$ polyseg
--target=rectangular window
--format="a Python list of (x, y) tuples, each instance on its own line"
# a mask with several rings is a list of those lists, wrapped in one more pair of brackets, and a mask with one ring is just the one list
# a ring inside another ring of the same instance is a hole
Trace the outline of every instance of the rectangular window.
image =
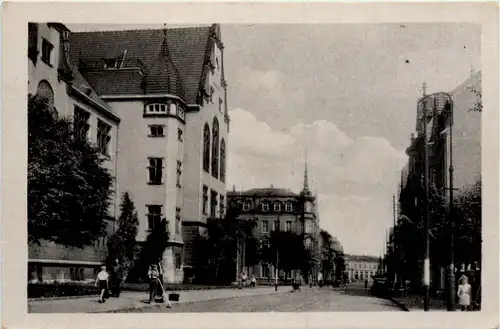
[(167, 114), (168, 109), (168, 105), (163, 103), (154, 103), (156, 104), (151, 104), (147, 105), (146, 110), (146, 114)]
[(109, 156), (109, 146), (111, 138), (110, 134), (111, 128), (111, 126), (107, 124), (103, 121), (98, 119), (97, 143), (98, 147), (103, 155), (108, 156)]
[(224, 216), (225, 208), (225, 202), (224, 202), (225, 200), (223, 195), (220, 195), (219, 200), (220, 198), (219, 203), (220, 213), (220, 217), (223, 217)]
[(163, 162), (163, 158), (149, 158), (149, 168), (148, 166), (149, 174), (149, 184), (154, 185), (158, 185), (162, 184), (162, 178)]
[(268, 212), (269, 210), (269, 204), (267, 202), (263, 202), (265, 203), (262, 203), (262, 211), (264, 212)]
[(164, 137), (164, 125), (149, 125), (149, 137)]
[(203, 187), (203, 209), (202, 211), (205, 216), (208, 212), (208, 188), (205, 184)]
[(212, 217), (216, 217), (217, 203), (217, 192), (213, 190), (211, 190), (211, 199), (210, 216)]
[(88, 138), (88, 133), (90, 128), (89, 121), (90, 117), (90, 113), (82, 109), (75, 105), (74, 110), (74, 124), (73, 122), (74, 130), (74, 134), (76, 139), (78, 139), (83, 140)]
[(149, 205), (147, 206), (148, 210), (148, 215), (147, 213), (148, 221), (148, 230), (152, 230), (160, 224), (161, 220), (161, 215), (162, 217), (161, 210), (162, 206), (160, 205)]
[(181, 143), (183, 140), (183, 130), (179, 128), (178, 127), (177, 136), (178, 139)]
[(281, 204), (277, 202), (275, 203), (274, 204), (274, 210), (275, 212), (279, 212), (281, 209)]
[(222, 106), (223, 102), (221, 98), (219, 98), (219, 112), (222, 113)]
[(181, 226), (181, 210), (178, 206), (176, 209), (176, 226), (175, 228), (176, 234), (180, 234)]
[(243, 211), (249, 211), (250, 209), (250, 203), (245, 201), (244, 203), (243, 201)]
[(42, 61), (47, 64), (47, 65), (52, 66), (51, 59), (52, 55), (52, 51), (54, 47), (50, 42), (45, 39), (43, 39), (42, 42)]
[(280, 223), (277, 219), (275, 222), (274, 220), (273, 227), (273, 231), (279, 231), (280, 229)]
[(182, 163), (181, 161), (177, 161), (177, 180), (176, 184), (179, 189), (182, 185), (181, 186), (182, 174)]
[(287, 221), (286, 224), (286, 231), (288, 231), (288, 232), (292, 231), (292, 221)]
[(291, 202), (290, 204), (289, 202), (285, 204), (285, 208), (286, 212), (291, 212), (293, 211), (293, 207)]
[(266, 219), (265, 221), (262, 221), (262, 233), (268, 233), (269, 231), (269, 223)]

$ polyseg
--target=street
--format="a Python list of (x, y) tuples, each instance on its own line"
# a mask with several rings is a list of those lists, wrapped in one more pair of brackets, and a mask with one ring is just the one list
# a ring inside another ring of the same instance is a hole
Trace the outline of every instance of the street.
[[(336, 311), (340, 312), (351, 311), (403, 311), (391, 301), (374, 297), (368, 295), (362, 286), (353, 285), (348, 287), (347, 291), (339, 290), (335, 290), (330, 287), (314, 288), (303, 287), (301, 291), (290, 293), (289, 292), (269, 295), (260, 295), (237, 297), (205, 301), (193, 302), (178, 304), (172, 308), (160, 307), (146, 307), (130, 311), (135, 313), (140, 312), (144, 313), (181, 312), (327, 312)], [(288, 287), (280, 287), (281, 290), (286, 289), (291, 289)], [(117, 312), (129, 312), (125, 310)]]

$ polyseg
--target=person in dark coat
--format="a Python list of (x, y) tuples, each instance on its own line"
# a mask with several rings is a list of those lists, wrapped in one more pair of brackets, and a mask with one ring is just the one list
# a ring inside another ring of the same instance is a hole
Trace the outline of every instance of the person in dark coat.
[(112, 290), (113, 296), (117, 298), (120, 296), (121, 284), (122, 277), (121, 276), (121, 269), (118, 258), (117, 260), (116, 258), (112, 271)]

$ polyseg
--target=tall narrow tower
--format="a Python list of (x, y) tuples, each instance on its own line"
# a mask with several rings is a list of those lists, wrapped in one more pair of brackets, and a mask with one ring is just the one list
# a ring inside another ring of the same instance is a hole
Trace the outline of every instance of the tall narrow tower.
[(304, 273), (308, 278), (310, 274), (314, 284), (317, 275), (318, 267), (314, 260), (317, 259), (317, 247), (319, 240), (316, 238), (319, 233), (319, 228), (317, 227), (316, 212), (316, 201), (309, 188), (307, 161), (307, 152), (306, 150), (304, 174), (304, 184), (301, 193), (301, 197), (303, 204), (303, 235), (305, 247), (311, 252), (312, 257), (310, 265), (307, 269), (309, 273)]

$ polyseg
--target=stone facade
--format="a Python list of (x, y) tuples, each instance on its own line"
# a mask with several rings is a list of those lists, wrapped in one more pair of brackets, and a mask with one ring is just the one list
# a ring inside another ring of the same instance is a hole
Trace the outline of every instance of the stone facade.
[(361, 280), (363, 281), (367, 279), (370, 281), (377, 272), (379, 269), (379, 260), (377, 257), (369, 256), (345, 255), (345, 265), (347, 274), (350, 281), (356, 281)]
[[(243, 191), (236, 191), (234, 187), (227, 195), (229, 204), (239, 204), (242, 212), (240, 217), (246, 219), (257, 219), (257, 226), (253, 234), (261, 244), (265, 244), (271, 232), (275, 230), (290, 231), (304, 236), (304, 244), (311, 249), (317, 261), (313, 266), (311, 274), (314, 282), (320, 269), (319, 217), (317, 210), (317, 198), (309, 191), (306, 173), (304, 189), (299, 194), (288, 189), (276, 188), (272, 186), (268, 188), (259, 188)], [(252, 267), (242, 266), (245, 262), (244, 247), (241, 250), (237, 264), (237, 273), (246, 272), (249, 276), (253, 275), (260, 280), (274, 280), (276, 275), (274, 265), (261, 263)], [(291, 278), (293, 274), (280, 271), (278, 276)]]
[[(155, 224), (163, 218), (167, 219), (170, 238), (169, 245), (163, 257), (165, 282), (181, 282), (185, 279), (184, 268), (189, 269), (193, 264), (191, 242), (203, 229), (207, 217), (224, 212), (226, 201), (226, 166), (229, 119), (226, 100), (227, 84), (224, 76), (223, 45), (218, 25), (203, 27), (172, 29), (89, 32), (71, 33), (63, 24), (30, 24), (30, 40), (37, 40), (39, 53), (46, 51), (46, 42), (50, 41), (53, 50), (50, 56), (52, 63), (36, 63), (30, 59), (29, 73), (29, 92), (36, 93), (38, 82), (44, 79), (53, 87), (56, 110), (66, 115), (73, 115), (73, 107), (80, 98), (91, 98), (91, 102), (78, 102), (80, 107), (91, 114), (89, 136), (93, 141), (96, 135), (98, 119), (113, 125), (111, 130), (110, 159), (108, 164), (116, 178), (115, 197), (110, 217), (117, 218), (117, 199), (127, 191), (136, 207), (139, 217), (138, 241), (144, 241)], [(67, 254), (80, 261), (92, 258), (94, 266), (99, 265), (105, 255), (106, 240), (102, 240), (87, 252), (71, 251)], [(54, 258), (64, 258), (56, 246), (44, 253), (33, 246), (33, 256), (50, 255)], [(78, 78), (75, 83), (68, 83), (60, 76), (65, 68)], [(96, 111), (101, 107), (110, 112), (101, 118), (101, 112)], [(94, 252), (100, 256), (82, 256)], [(56, 63), (64, 57), (64, 65)], [(31, 59), (36, 50), (28, 52)]]
[[(114, 178), (116, 178), (117, 148), (118, 127), (120, 120), (111, 107), (100, 99), (95, 91), (81, 74), (69, 64), (70, 60), (68, 51), (69, 41), (69, 31), (63, 24), (39, 24), (29, 23), (28, 59), (28, 95), (49, 99), (49, 104), (56, 110), (59, 116), (66, 116), (73, 117), (76, 111), (86, 114), (86, 119), (88, 126), (86, 133), (87, 138), (99, 145), (106, 154), (108, 159), (104, 164)], [(94, 278), (94, 272), (105, 258), (106, 237), (97, 240), (94, 246), (82, 249), (65, 247), (51, 242), (42, 241), (40, 245), (28, 244), (28, 280), (32, 282), (45, 281), (52, 281), (89, 280)], [(110, 202), (108, 232), (112, 232), (117, 210), (117, 195)], [(107, 142), (98, 139), (98, 128), (102, 124), (109, 128)]]

